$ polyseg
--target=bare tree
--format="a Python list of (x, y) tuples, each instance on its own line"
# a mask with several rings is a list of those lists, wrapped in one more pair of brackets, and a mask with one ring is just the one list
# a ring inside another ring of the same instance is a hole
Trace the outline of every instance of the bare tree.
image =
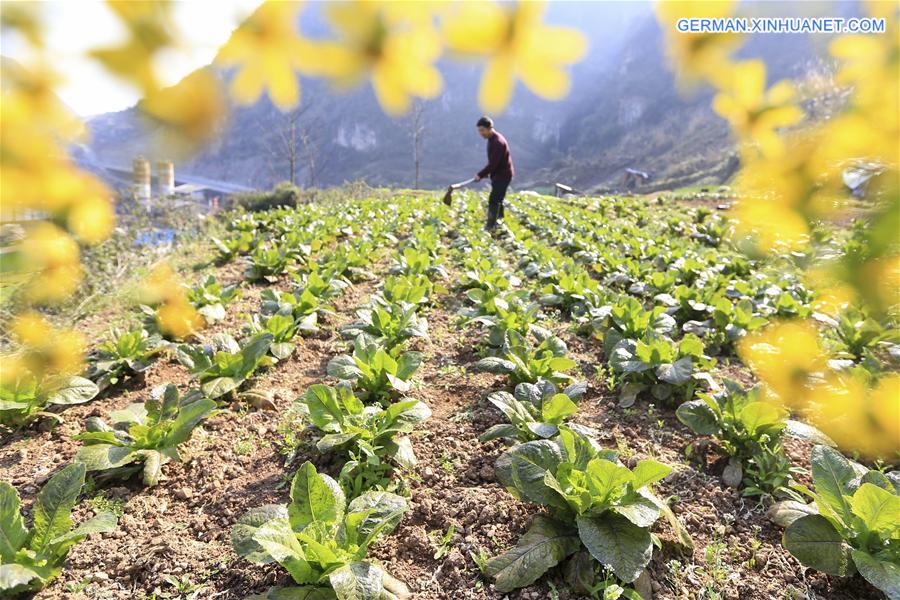
[(410, 128), (413, 144), (414, 178), (414, 189), (419, 189), (420, 185), (420, 176), (421, 148), (425, 130), (425, 108), (423, 103), (417, 100), (413, 105), (410, 116)]
[(258, 124), (263, 137), (267, 141), (264, 145), (268, 150), (270, 155), (268, 163), (270, 173), (275, 180), (288, 180), (292, 185), (296, 185), (302, 154), (301, 145), (302, 118), (310, 109), (313, 105), (308, 101), (301, 104), (296, 108), (286, 113), (277, 112), (269, 118), (261, 118)]

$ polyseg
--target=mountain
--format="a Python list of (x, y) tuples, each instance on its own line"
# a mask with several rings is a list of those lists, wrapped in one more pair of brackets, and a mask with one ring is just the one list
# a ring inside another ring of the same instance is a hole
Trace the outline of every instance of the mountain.
[[(498, 128), (510, 141), (517, 172), (517, 187), (546, 186), (560, 180), (580, 189), (617, 186), (626, 166), (650, 172), (655, 181), (681, 185), (701, 181), (724, 181), (737, 166), (728, 125), (711, 110), (709, 90), (687, 95), (680, 93), (664, 57), (662, 32), (645, 3), (582, 3), (560, 2), (549, 5), (548, 22), (579, 26), (591, 39), (590, 55), (573, 69), (573, 87), (567, 99), (557, 103), (542, 101), (519, 84), (507, 112), (494, 116)], [(299, 184), (325, 186), (360, 179), (372, 185), (409, 186), (414, 182), (412, 116), (394, 119), (383, 114), (368, 83), (347, 94), (334, 93), (324, 81), (302, 79), (302, 106), (284, 115), (264, 97), (253, 106), (235, 108), (219, 139), (188, 161), (176, 164), (176, 171), (264, 188), (291, 177), (286, 140), (293, 138), (297, 147), (295, 177)], [(435, 188), (470, 176), (485, 163), (484, 141), (476, 135), (474, 123), (480, 115), (476, 101), (481, 69), (477, 64), (447, 60), (439, 64), (444, 76), (444, 91), (437, 99), (421, 103), (423, 130), (420, 186)], [(138, 153), (156, 160), (134, 108), (90, 119), (91, 149), (101, 162), (126, 164)], [(800, 76), (825, 68), (818, 58), (822, 50), (806, 35), (751, 37), (742, 54), (765, 59), (772, 79)], [(232, 74), (222, 70), (223, 80)]]

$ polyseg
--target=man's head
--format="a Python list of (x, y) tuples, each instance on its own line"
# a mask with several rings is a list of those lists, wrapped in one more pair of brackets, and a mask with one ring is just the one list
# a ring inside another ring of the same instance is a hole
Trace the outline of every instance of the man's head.
[(486, 139), (491, 137), (493, 134), (493, 122), (491, 118), (487, 116), (482, 116), (478, 121), (476, 125), (479, 135)]

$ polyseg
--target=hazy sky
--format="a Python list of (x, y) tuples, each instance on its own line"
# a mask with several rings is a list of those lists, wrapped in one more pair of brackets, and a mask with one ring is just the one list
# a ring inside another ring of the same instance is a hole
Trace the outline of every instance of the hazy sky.
[[(92, 61), (81, 58), (87, 49), (113, 44), (124, 39), (124, 29), (103, 2), (95, 0), (52, 0), (40, 3), (48, 30), (46, 36), (52, 62), (66, 78), (59, 92), (61, 97), (78, 115), (85, 116), (124, 109), (134, 104), (139, 98), (138, 89), (112, 77)], [(189, 48), (168, 52), (159, 61), (160, 73), (166, 84), (174, 83), (194, 69), (209, 63), (241, 19), (251, 12), (262, 0), (192, 0), (175, 3), (174, 17), (183, 39), (192, 40)], [(15, 36), (4, 35), (0, 44), (0, 53), (27, 65), (29, 55), (27, 45)]]

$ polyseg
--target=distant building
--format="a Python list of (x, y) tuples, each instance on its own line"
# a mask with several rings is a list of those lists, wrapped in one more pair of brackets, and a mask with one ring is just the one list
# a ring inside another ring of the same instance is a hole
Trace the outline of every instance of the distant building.
[(622, 183), (623, 188), (627, 190), (632, 190), (641, 185), (651, 180), (652, 176), (646, 172), (630, 168), (625, 168)]

